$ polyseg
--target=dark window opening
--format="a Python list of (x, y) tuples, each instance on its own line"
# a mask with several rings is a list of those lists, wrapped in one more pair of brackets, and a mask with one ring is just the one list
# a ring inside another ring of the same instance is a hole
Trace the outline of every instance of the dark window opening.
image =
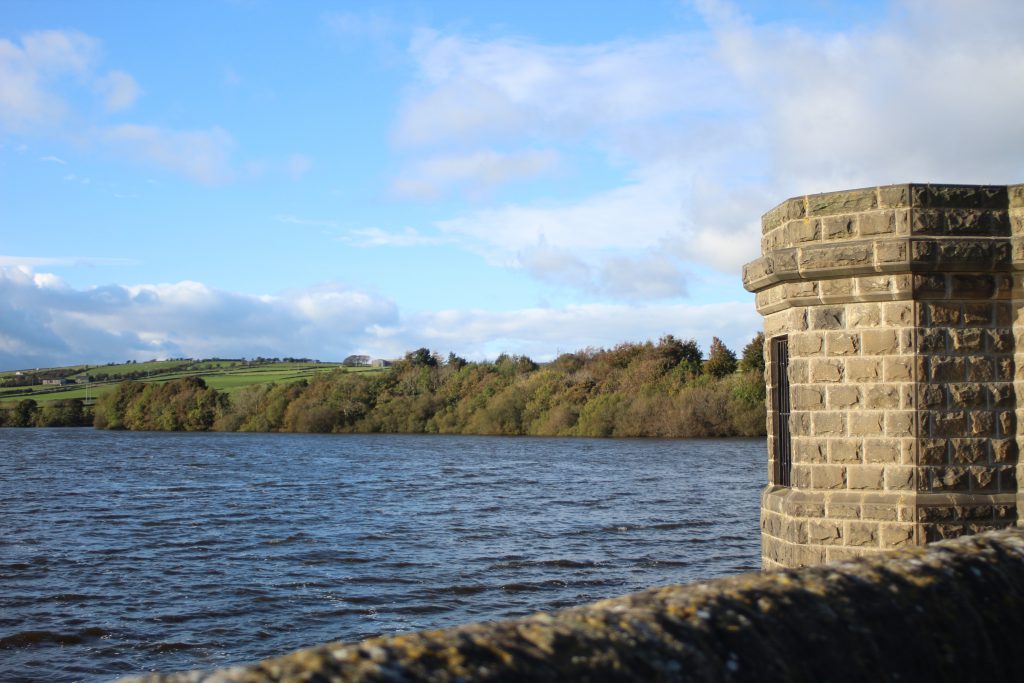
[(772, 395), (775, 474), (775, 484), (782, 486), (791, 486), (792, 454), (789, 420), (790, 412), (790, 391), (788, 373), (789, 356), (787, 336), (772, 338), (771, 347), (771, 373), (773, 389)]

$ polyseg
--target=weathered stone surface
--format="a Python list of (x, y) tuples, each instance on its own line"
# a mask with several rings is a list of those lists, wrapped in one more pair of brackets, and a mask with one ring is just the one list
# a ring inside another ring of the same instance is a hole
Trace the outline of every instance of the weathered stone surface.
[(807, 197), (807, 207), (808, 215), (815, 216), (824, 216), (859, 212), (877, 208), (878, 204), (878, 196), (875, 188), (867, 188), (863, 189), (811, 195)]
[[(779, 279), (778, 253), (787, 252), (785, 283), (753, 287), (768, 334), (790, 334), (790, 381), (796, 406), (790, 418), (794, 444), (813, 443), (813, 456), (799, 462), (799, 505), (784, 495), (776, 513), (789, 520), (819, 519), (819, 532), (840, 520), (842, 530), (805, 543), (772, 536), (764, 555), (766, 567), (847, 557), (896, 544), (917, 544), (1014, 522), (1016, 517), (959, 514), (923, 523), (917, 516), (921, 507), (973, 510), (1017, 509), (1020, 443), (1019, 418), (1024, 411), (1024, 307), (1024, 186), (980, 186), (903, 184), (798, 198), (805, 214), (776, 229), (782, 240), (767, 236), (763, 241)], [(802, 316), (792, 328), (778, 315), (787, 310)], [(883, 526), (852, 527), (869, 521)]]
[[(254, 664), (215, 671), (123, 678), (124, 683), (263, 683), (293, 681), (418, 681), (444, 683), (483, 681), (634, 681), (639, 680), (725, 682), (952, 680), (1017, 680), (1019, 672), (1014, 656), (1024, 624), (1024, 531), (1007, 529), (822, 567), (740, 576), (706, 583), (659, 588), (550, 614), (372, 639), (357, 643), (331, 643)], [(911, 526), (884, 522), (878, 531), (881, 542), (890, 546), (912, 543)], [(824, 551), (809, 547), (800, 558), (820, 562)], [(784, 553), (782, 542), (773, 545), (777, 557)], [(935, 528), (935, 536), (960, 531)]]

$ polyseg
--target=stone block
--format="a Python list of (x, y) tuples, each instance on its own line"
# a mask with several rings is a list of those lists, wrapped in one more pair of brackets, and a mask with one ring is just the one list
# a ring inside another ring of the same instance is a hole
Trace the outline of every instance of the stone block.
[(895, 548), (912, 545), (913, 541), (913, 527), (905, 524), (882, 524), (880, 527), (880, 546), (887, 548)]
[(806, 313), (805, 309), (789, 309), (764, 316), (765, 336), (769, 339), (776, 336), (807, 330)]
[(816, 440), (801, 439), (793, 443), (793, 456), (794, 462), (813, 464), (826, 463), (826, 447), (824, 443)]
[(914, 478), (915, 468), (911, 467), (895, 467), (889, 466), (885, 468), (885, 488), (891, 490), (910, 491), (914, 489)]
[(846, 432), (846, 415), (841, 412), (817, 412), (812, 414), (812, 432), (814, 436), (822, 437), (845, 436)]
[(880, 305), (875, 303), (869, 303), (865, 304), (856, 304), (847, 306), (846, 313), (846, 317), (847, 323), (850, 329), (862, 329), (868, 327), (876, 327), (882, 323), (882, 310)]
[(848, 358), (845, 365), (846, 381), (853, 382), (871, 382), (878, 381), (882, 376), (882, 364), (880, 359), (876, 358)]
[(1018, 373), (1024, 380), (1024, 367), (1017, 368), (1014, 359), (1007, 357), (997, 357), (992, 360), (994, 373), (994, 379), (997, 381), (1006, 382), (1014, 380)]
[(806, 333), (795, 334), (790, 336), (789, 341), (791, 354), (795, 356), (811, 356), (822, 355), (824, 351), (825, 340), (823, 332), (804, 332)]
[(963, 324), (968, 325), (987, 326), (993, 324), (994, 320), (993, 304), (989, 303), (968, 303), (963, 305)]
[(977, 299), (991, 298), (996, 292), (996, 283), (995, 276), (991, 274), (951, 274), (949, 278), (949, 296), (954, 298)]
[(988, 337), (985, 330), (979, 328), (951, 329), (949, 335), (951, 350), (955, 352), (964, 353), (977, 352), (984, 351), (986, 337)]
[(938, 184), (918, 185), (911, 185), (911, 203), (913, 207), (934, 208), (990, 209), (1006, 208), (1008, 201), (1007, 186), (946, 185)]
[(916, 387), (919, 407), (923, 409), (930, 409), (943, 408), (947, 406), (947, 393), (944, 385), (926, 384), (918, 384)]
[(883, 320), (886, 325), (897, 326), (907, 326), (915, 324), (913, 308), (912, 303), (902, 302), (896, 303), (888, 303), (882, 304)]
[(829, 490), (842, 489), (846, 487), (846, 467), (838, 465), (821, 465), (812, 468), (811, 479), (811, 488), (821, 490)]
[(787, 373), (790, 385), (805, 384), (810, 381), (809, 364), (808, 360), (803, 358), (791, 358), (789, 364)]
[(788, 221), (802, 219), (806, 214), (805, 201), (803, 197), (799, 197), (786, 200), (766, 213), (762, 217), (762, 232), (766, 233), (782, 225)]
[(909, 359), (903, 358), (886, 358), (883, 362), (883, 379), (887, 382), (909, 382), (913, 380), (913, 368), (912, 363)]
[(998, 463), (1012, 463), (1017, 461), (1018, 455), (1018, 445), (1015, 438), (1006, 438), (1004, 439), (994, 439), (990, 441), (992, 454), (992, 461)]
[(917, 337), (917, 348), (920, 353), (930, 354), (939, 353), (945, 353), (947, 350), (947, 344), (948, 332), (945, 328), (937, 327), (927, 327), (925, 328), (920, 328)]
[(971, 383), (952, 383), (946, 386), (949, 392), (950, 403), (951, 407), (958, 408), (975, 408), (987, 406), (988, 394), (984, 385), (980, 383), (973, 382)]
[(812, 219), (804, 218), (790, 221), (785, 227), (785, 240), (788, 245), (795, 246), (805, 243), (820, 241), (822, 236), (821, 222), (817, 219)]
[(848, 409), (856, 405), (860, 404), (861, 398), (860, 388), (855, 385), (844, 385), (832, 386), (828, 387), (828, 404), (831, 409)]
[(935, 491), (965, 491), (969, 490), (970, 484), (970, 479), (968, 469), (964, 467), (951, 466), (947, 467), (931, 468), (931, 488)]
[(884, 503), (864, 502), (861, 507), (863, 519), (869, 519), (879, 521), (896, 521), (898, 517), (897, 506), (891, 503)]
[(986, 347), (989, 353), (1011, 353), (1014, 349), (1014, 339), (1011, 331), (1004, 328), (985, 329), (986, 343)]
[(813, 359), (810, 364), (810, 381), (816, 383), (827, 383), (842, 382), (844, 374), (844, 365), (842, 360), (835, 360)]
[(945, 276), (940, 274), (914, 274), (912, 282), (912, 288), (915, 298), (924, 299), (940, 299), (947, 297), (947, 280)]
[(887, 272), (906, 269), (909, 258), (909, 252), (908, 243), (902, 239), (894, 239), (892, 240), (879, 240), (874, 243), (874, 262), (878, 271)]
[(896, 212), (892, 210), (880, 210), (862, 213), (859, 217), (859, 233), (861, 237), (889, 234), (896, 235)]
[(847, 484), (849, 489), (878, 491), (884, 489), (884, 468), (880, 466), (868, 465), (851, 466), (847, 470)]
[(1012, 407), (1015, 402), (1015, 398), (1013, 385), (1008, 383), (988, 383), (984, 385), (989, 395), (990, 406), (994, 408), (1005, 408)]
[(1017, 476), (1016, 467), (1012, 466), (1001, 466), (998, 468), (999, 474), (999, 490), (1003, 492), (1013, 492), (1017, 491)]
[(1010, 437), (1016, 435), (1016, 427), (1017, 423), (1015, 414), (1010, 411), (1000, 411), (996, 413), (996, 420), (998, 427), (998, 436), (1003, 437)]
[(849, 521), (846, 525), (844, 532), (844, 541), (847, 546), (878, 546), (878, 540), (879, 527), (878, 523)]
[(968, 469), (970, 480), (970, 490), (977, 492), (983, 492), (998, 490), (998, 470), (985, 467), (970, 467)]
[(849, 242), (839, 242), (841, 243), (806, 246), (801, 248), (798, 258), (798, 268), (801, 273), (828, 275), (840, 273), (850, 268), (860, 267), (864, 268), (872, 266), (874, 261), (874, 251), (871, 243)]
[(988, 411), (971, 411), (968, 415), (968, 435), (972, 437), (981, 438), (989, 438), (995, 436), (995, 417), (993, 413)]
[(891, 329), (878, 329), (876, 330), (866, 330), (861, 333), (861, 347), (865, 355), (886, 355), (895, 353), (898, 349), (898, 342), (896, 332)]
[(899, 441), (895, 439), (865, 439), (863, 447), (863, 459), (865, 463), (872, 464), (893, 464), (898, 463), (900, 459), (901, 447)]
[(1008, 185), (1008, 206), (1012, 209), (1024, 209), (1024, 184)]
[[(992, 358), (985, 356), (970, 356), (966, 358), (966, 378), (972, 382), (986, 382), (992, 380), (995, 376), (996, 366)], [(1012, 379), (1012, 369), (1011, 376), (1007, 379)]]
[(861, 461), (861, 440), (857, 439), (833, 439), (829, 441), (829, 462), (843, 464), (856, 463)]
[(909, 246), (910, 250), (909, 257), (910, 265), (913, 270), (918, 271), (936, 270), (939, 251), (939, 247), (937, 243), (934, 239), (916, 239), (911, 241)]
[(929, 380), (935, 382), (961, 382), (965, 377), (965, 361), (963, 357), (936, 356), (929, 359)]
[(831, 356), (847, 356), (857, 354), (860, 346), (860, 338), (857, 333), (843, 332), (829, 332), (826, 334), (827, 346), (827, 354)]
[(855, 282), (852, 278), (834, 278), (820, 281), (819, 294), (821, 301), (827, 303), (852, 300)]
[(960, 317), (961, 313), (959, 304), (932, 303), (924, 304), (928, 324), (945, 327), (959, 325), (961, 321)]
[(826, 520), (810, 520), (807, 525), (808, 529), (808, 542), (820, 545), (834, 545), (841, 544), (843, 536), (842, 524), (837, 522)]
[(782, 522), (781, 537), (788, 542), (804, 544), (808, 542), (808, 525), (806, 520), (799, 519), (787, 518)]
[(826, 505), (826, 517), (830, 519), (859, 519), (861, 511), (859, 502), (847, 501), (829, 501)]
[(950, 440), (950, 455), (951, 463), (961, 465), (981, 463), (986, 460), (988, 454), (987, 441), (981, 439), (963, 438), (954, 438)]
[(794, 463), (791, 468), (790, 476), (791, 486), (798, 489), (806, 489), (810, 487), (811, 475), (810, 476), (811, 466), (807, 465), (799, 464)]
[(806, 199), (807, 203), (807, 214), (813, 216), (824, 216), (842, 214), (858, 213), (878, 208), (878, 196), (874, 187), (865, 189), (809, 195)]
[(845, 326), (845, 311), (843, 307), (831, 306), (820, 306), (809, 309), (808, 324), (810, 328), (816, 330), (843, 329)]
[(826, 240), (848, 240), (857, 237), (856, 217), (852, 215), (837, 215), (835, 216), (824, 217), (821, 221), (823, 238)]
[(791, 388), (791, 406), (794, 411), (815, 410), (822, 408), (824, 404), (824, 389), (811, 385), (798, 385)]
[(946, 464), (949, 460), (948, 452), (949, 448), (949, 440), (945, 439), (922, 439), (920, 445), (919, 451), (920, 463), (923, 465), (941, 465)]
[(881, 436), (885, 434), (885, 416), (884, 412), (878, 411), (872, 411), (868, 412), (860, 411), (855, 411), (850, 413), (847, 419), (848, 425), (848, 433), (852, 436), (860, 436), (864, 437)]
[(956, 437), (965, 435), (967, 427), (967, 414), (963, 411), (956, 411), (954, 412), (935, 412), (931, 413), (931, 424), (930, 435), (934, 437)]
[(871, 409), (889, 409), (898, 408), (900, 404), (899, 393), (897, 387), (890, 384), (881, 384), (868, 387), (866, 393), (866, 408)]
[(914, 413), (911, 411), (890, 411), (885, 414), (885, 423), (884, 432), (887, 436), (894, 437), (909, 437), (914, 436)]

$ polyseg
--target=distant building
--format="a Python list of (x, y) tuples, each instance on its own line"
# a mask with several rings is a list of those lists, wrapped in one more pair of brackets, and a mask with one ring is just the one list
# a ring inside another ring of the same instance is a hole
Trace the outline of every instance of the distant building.
[(43, 379), (41, 383), (44, 385), (66, 385), (70, 383), (66, 378), (59, 378), (57, 379)]
[(371, 367), (378, 368), (383, 368), (392, 366), (393, 361), (381, 359), (375, 359), (370, 362)]

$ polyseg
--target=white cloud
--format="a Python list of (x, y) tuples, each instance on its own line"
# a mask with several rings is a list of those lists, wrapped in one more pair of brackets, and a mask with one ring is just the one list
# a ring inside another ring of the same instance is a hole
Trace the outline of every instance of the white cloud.
[[(638, 306), (631, 305), (592, 304), (559, 308), (531, 308), (500, 312), (484, 311), (436, 311), (410, 317), (403, 329), (417, 329), (424, 346), (441, 351), (451, 350), (475, 358), (493, 358), (500, 352), (524, 353), (538, 360), (548, 360), (560, 352), (573, 351), (587, 347), (611, 347), (624, 341), (654, 339), (669, 333), (685, 338), (693, 337), (706, 349), (713, 335), (718, 336), (734, 349), (742, 348), (761, 327), (760, 317), (749, 304), (736, 302), (710, 305), (667, 304)], [(401, 344), (390, 347), (397, 350)]]
[[(434, 226), (497, 264), (523, 268), (542, 281), (570, 288), (637, 297), (678, 295), (691, 268), (707, 265), (738, 276), (739, 266), (758, 255), (759, 215), (790, 195), (893, 182), (1014, 182), (1024, 174), (1024, 82), (1024, 4), (1010, 0), (973, 3), (905, 1), (843, 30), (807, 30), (791, 24), (757, 24), (739, 15), (728, 2), (698, 2), (710, 32), (564, 48), (515, 39), (485, 41), (432, 31), (417, 32), (409, 50), (419, 70), (396, 117), (393, 140), (409, 149), (427, 147), (435, 158), (456, 153), (435, 148), (498, 145), (505, 149), (542, 145), (560, 151), (564, 173), (573, 174), (574, 149), (605, 155), (604, 175), (620, 172), (622, 177), (571, 201), (552, 197), (494, 205), (436, 221)], [(643, 285), (631, 273), (650, 275)], [(437, 190), (427, 181), (424, 194)]]
[(175, 171), (205, 184), (214, 185), (229, 181), (234, 175), (230, 162), (230, 152), (234, 145), (233, 137), (221, 128), (182, 131), (134, 124), (124, 124), (105, 128), (96, 132), (97, 137), (115, 151), (134, 160)]
[(667, 333), (696, 338), (704, 345), (717, 335), (736, 348), (747, 342), (760, 325), (758, 316), (747, 302), (712, 305), (589, 305), (560, 308), (530, 308), (507, 311), (434, 311), (402, 316), (393, 302), (374, 294), (329, 283), (271, 295), (256, 296), (223, 291), (195, 281), (75, 289), (53, 274), (34, 272), (28, 265), (0, 266), (0, 369), (178, 356), (307, 356), (330, 360), (340, 359), (357, 349), (382, 357), (395, 357), (421, 345), (478, 358), (494, 358), (499, 352), (524, 353), (540, 360), (589, 346), (612, 346), (625, 340), (655, 339)]
[(441, 244), (451, 240), (444, 238), (425, 235), (410, 227), (400, 231), (390, 232), (374, 227), (349, 230), (341, 239), (358, 247), (401, 247), (424, 246)]
[(134, 78), (126, 72), (115, 70), (96, 80), (94, 87), (105, 98), (105, 106), (108, 112), (123, 110), (133, 105), (142, 92)]
[(1013, 182), (1024, 168), (1024, 86), (1024, 38), (1017, 28), (1024, 20), (1024, 6), (1012, 0), (988, 0), (974, 3), (909, 1), (898, 3), (883, 23), (827, 34), (813, 34), (795, 27), (757, 26), (737, 17), (728, 4), (707, 1), (700, 4), (718, 40), (718, 54), (754, 110), (761, 110), (762, 148), (771, 160), (771, 184), (787, 193), (836, 189), (851, 185), (914, 181), (965, 182)]
[(572, 136), (604, 126), (618, 126), (650, 120), (679, 111), (699, 109), (707, 98), (728, 99), (728, 94), (715, 79), (706, 38), (693, 34), (639, 42), (623, 41), (585, 46), (550, 46), (518, 40), (480, 41), (424, 29), (415, 33), (409, 50), (416, 61), (420, 78), (401, 109), (394, 133), (395, 142), (405, 145), (428, 144), (497, 133), (552, 132)]
[(297, 355), (340, 359), (375, 336), (368, 328), (397, 323), (395, 304), (378, 296), (330, 284), (268, 296), (253, 296), (217, 290), (201, 283), (186, 281), (168, 284), (116, 285), (76, 290), (54, 275), (34, 272), (28, 267), (0, 267), (0, 367), (8, 368), (172, 356)]
[(398, 195), (420, 199), (435, 199), (454, 186), (465, 186), (471, 195), (480, 195), (509, 182), (530, 178), (551, 170), (558, 163), (559, 155), (553, 150), (533, 150), (504, 154), (488, 149), (465, 154), (436, 156), (411, 163), (393, 183), (393, 190)]
[(59, 123), (65, 117), (66, 105), (62, 99), (50, 91), (50, 83), (65, 75), (85, 76), (90, 70), (98, 52), (98, 41), (78, 31), (39, 31), (22, 35), (20, 46), (8, 39), (0, 39), (0, 128), (19, 132)]
[(66, 161), (58, 157), (51, 155), (40, 157), (40, 161), (50, 163), (54, 163), (62, 165), (66, 165), (67, 163)]

